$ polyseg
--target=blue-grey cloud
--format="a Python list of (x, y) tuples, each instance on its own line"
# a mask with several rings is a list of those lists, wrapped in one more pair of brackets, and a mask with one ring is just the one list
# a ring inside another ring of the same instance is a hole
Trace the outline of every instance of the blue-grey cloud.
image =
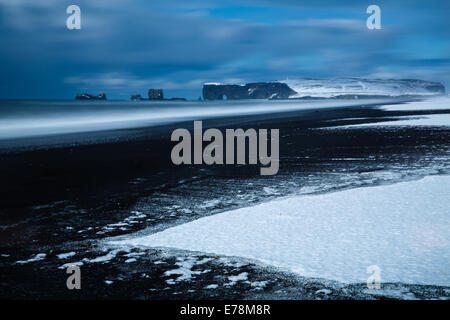
[(146, 1), (134, 0), (112, 1), (76, 1), (82, 11), (82, 30), (67, 30), (65, 26), (67, 3), (55, 0), (38, 1), (24, 0), (0, 0), (0, 67), (0, 98), (71, 98), (79, 91), (105, 91), (112, 98), (126, 98), (132, 93), (144, 93), (149, 87), (164, 87), (170, 95), (186, 95), (192, 98), (201, 94), (201, 83), (209, 81), (233, 82), (264, 81), (297, 77), (356, 77), (361, 76), (407, 78), (415, 77), (443, 82), (450, 86), (449, 66), (450, 54), (448, 7), (448, 1), (420, 1), (378, 1), (382, 11), (382, 30), (368, 30), (365, 24), (367, 4), (356, 1), (268, 1), (214, 1), (198, 0)]

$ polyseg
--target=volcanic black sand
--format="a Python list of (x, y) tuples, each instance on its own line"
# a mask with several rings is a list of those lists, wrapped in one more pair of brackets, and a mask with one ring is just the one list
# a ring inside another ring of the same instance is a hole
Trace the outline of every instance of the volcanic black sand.
[[(0, 141), (0, 299), (15, 299), (129, 298), (138, 299), (229, 298), (322, 299), (437, 298), (450, 297), (450, 288), (400, 284), (382, 284), (386, 288), (398, 296), (367, 290), (366, 283), (347, 285), (321, 279), (307, 279), (250, 261), (231, 257), (210, 256), (172, 250), (138, 248), (120, 251), (107, 248), (101, 243), (103, 239), (140, 231), (148, 233), (223, 211), (251, 205), (285, 195), (315, 193), (419, 178), (426, 174), (449, 174), (450, 129), (445, 127), (338, 127), (344, 125), (395, 120), (401, 116), (415, 116), (434, 113), (438, 111), (386, 111), (374, 106), (367, 106), (232, 118), (203, 120), (203, 128), (230, 128), (280, 128), (280, 170), (276, 176), (259, 176), (260, 165), (173, 165), (169, 156), (173, 145), (169, 137), (175, 128), (193, 129), (193, 121), (156, 127), (6, 141)], [(66, 286), (66, 266), (74, 263), (82, 267), (82, 290), (68, 290)], [(240, 274), (246, 281), (232, 281)], [(450, 113), (449, 109), (438, 113)]]

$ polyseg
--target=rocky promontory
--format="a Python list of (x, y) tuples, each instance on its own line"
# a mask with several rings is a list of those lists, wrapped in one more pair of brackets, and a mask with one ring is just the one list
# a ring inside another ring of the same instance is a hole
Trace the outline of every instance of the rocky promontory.
[(292, 95), (296, 94), (296, 91), (292, 90), (287, 84), (278, 82), (261, 82), (257, 83), (250, 83), (243, 85), (232, 84), (230, 85), (226, 85), (210, 83), (204, 84), (203, 89), (203, 98), (206, 100), (222, 100), (226, 99), (230, 100), (245, 99), (287, 99)]
[(205, 83), (203, 87), (203, 96), (205, 100), (222, 100), (226, 99), (230, 100), (245, 99), (303, 99), (326, 98), (340, 99), (357, 98), (370, 98), (404, 96), (420, 96), (441, 95), (446, 93), (444, 85), (438, 82), (434, 82), (416, 79), (373, 79), (351, 78), (316, 79), (306, 78), (302, 78), (271, 82), (248, 83), (244, 85), (234, 84)]
[(100, 93), (98, 96), (94, 96), (86, 93), (79, 93), (81, 94), (77, 94), (75, 99), (78, 100), (106, 100), (106, 96), (104, 93)]

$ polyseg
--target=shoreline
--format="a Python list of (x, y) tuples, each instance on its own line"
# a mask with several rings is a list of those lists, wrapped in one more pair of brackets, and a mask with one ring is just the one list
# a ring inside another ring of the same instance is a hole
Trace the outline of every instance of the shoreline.
[[(129, 252), (119, 252), (103, 263), (96, 260), (109, 254), (99, 243), (104, 239), (143, 231), (153, 233), (218, 213), (257, 204), (286, 195), (326, 193), (363, 186), (390, 184), (427, 175), (449, 174), (450, 127), (379, 127), (345, 128), (344, 125), (389, 121), (419, 114), (449, 114), (450, 110), (419, 110), (391, 111), (376, 107), (370, 108), (351, 107), (253, 116), (210, 119), (203, 122), (204, 128), (280, 128), (280, 171), (275, 177), (259, 177), (259, 165), (243, 166), (172, 165), (170, 159), (170, 134), (174, 128), (182, 127), (192, 130), (193, 121), (164, 126), (121, 131), (111, 140), (101, 141), (112, 132), (103, 132), (99, 137), (87, 132), (84, 137), (89, 143), (74, 143), (82, 134), (62, 144), (0, 153), (0, 173), (5, 179), (0, 185), (3, 204), (0, 210), (1, 247), (0, 268), (5, 288), (0, 290), (1, 297), (48, 297), (73, 298), (65, 287), (65, 271), (58, 268), (67, 263), (83, 262), (82, 270), (88, 279), (78, 297), (176, 299), (180, 290), (185, 297), (196, 298), (291, 297), (317, 299), (329, 296), (315, 291), (326, 288), (334, 299), (369, 299), (386, 297), (386, 293), (380, 295), (364, 293), (364, 284), (341, 287), (323, 280), (293, 278), (277, 270), (265, 269), (248, 261), (238, 267), (233, 259), (184, 254), (163, 250), (135, 248)], [(400, 285), (386, 285), (400, 292), (399, 298), (407, 298), (410, 291), (417, 297), (445, 297), (447, 288), (428, 286), (409, 285), (406, 295), (401, 294)], [(163, 275), (179, 268), (183, 262), (191, 267), (191, 281), (177, 281), (179, 275)], [(229, 278), (247, 272), (247, 283), (239, 281), (228, 287)], [(15, 262), (39, 258), (38, 254), (46, 254), (42, 260), (21, 264)], [(221, 285), (216, 291), (203, 288), (215, 282)], [(263, 289), (251, 285), (271, 279)], [(57, 257), (72, 252), (76, 254), (64, 259)], [(213, 259), (203, 264), (196, 264), (206, 258)], [(202, 274), (206, 269), (216, 271)], [(104, 281), (113, 281), (107, 286)]]

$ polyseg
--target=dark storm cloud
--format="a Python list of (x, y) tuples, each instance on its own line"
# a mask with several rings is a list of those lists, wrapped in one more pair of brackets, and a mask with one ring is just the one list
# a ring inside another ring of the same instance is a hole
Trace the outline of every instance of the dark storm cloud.
[(143, 93), (150, 87), (162, 87), (169, 90), (169, 94), (196, 97), (200, 94), (202, 83), (208, 81), (232, 82), (263, 81), (297, 77), (367, 76), (402, 78), (416, 76), (432, 80), (448, 81), (448, 72), (450, 52), (448, 34), (442, 30), (448, 23), (441, 11), (444, 1), (415, 9), (413, 0), (408, 7), (397, 3), (395, 14), (382, 7), (383, 30), (369, 31), (365, 25), (365, 6), (358, 1), (316, 1), (257, 1), (246, 1), (243, 5), (233, 1), (76, 1), (82, 11), (82, 29), (70, 31), (65, 28), (67, 2), (56, 1), (0, 0), (0, 39), (2, 47), (0, 54), (1, 75), (0, 80), (0, 97), (46, 97), (71, 98), (77, 91), (106, 91), (111, 97), (126, 98), (132, 93)]

